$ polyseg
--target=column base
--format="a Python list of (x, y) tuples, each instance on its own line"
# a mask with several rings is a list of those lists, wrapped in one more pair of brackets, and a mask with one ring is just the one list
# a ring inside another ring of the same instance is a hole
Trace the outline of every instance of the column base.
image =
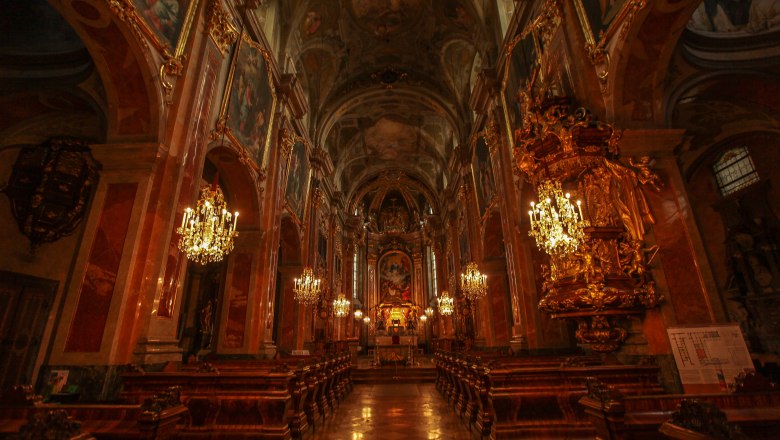
[(528, 343), (527, 338), (523, 335), (513, 335), (510, 340), (509, 344), (511, 348), (514, 353), (527, 352), (529, 347), (528, 348)]
[(147, 340), (139, 342), (133, 354), (133, 362), (140, 365), (161, 364), (168, 362), (178, 362), (182, 361), (183, 350), (178, 346), (178, 342), (174, 340)]
[(258, 354), (265, 358), (269, 359), (274, 358), (277, 352), (277, 348), (273, 342), (274, 341), (264, 341), (259, 348)]

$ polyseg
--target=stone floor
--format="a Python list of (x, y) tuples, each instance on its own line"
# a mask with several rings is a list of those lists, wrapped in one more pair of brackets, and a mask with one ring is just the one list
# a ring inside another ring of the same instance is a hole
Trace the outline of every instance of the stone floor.
[(396, 440), (436, 439), (459, 440), (468, 440), (473, 439), (466, 427), (439, 394), (433, 384), (360, 384), (354, 386), (353, 391), (344, 399), (331, 417), (322, 425), (317, 428), (311, 440), (355, 440), (359, 439)]

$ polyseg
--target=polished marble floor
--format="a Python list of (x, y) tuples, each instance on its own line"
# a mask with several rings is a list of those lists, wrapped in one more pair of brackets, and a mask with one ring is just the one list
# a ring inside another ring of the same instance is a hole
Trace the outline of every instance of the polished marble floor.
[(374, 440), (406, 440), (429, 439), (468, 440), (472, 438), (466, 427), (442, 398), (436, 390), (434, 384), (361, 384), (355, 385), (353, 390), (341, 403), (332, 416), (327, 419), (323, 425), (318, 426), (311, 440), (355, 440), (359, 439)]

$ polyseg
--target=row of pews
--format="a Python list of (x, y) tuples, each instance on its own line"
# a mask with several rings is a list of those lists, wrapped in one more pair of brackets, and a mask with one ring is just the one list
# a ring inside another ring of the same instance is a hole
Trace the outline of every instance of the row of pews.
[[(674, 438), (746, 438), (761, 439), (780, 438), (777, 433), (780, 426), (780, 393), (766, 386), (762, 391), (712, 395), (666, 395), (658, 381), (659, 368), (654, 365), (603, 365), (598, 357), (582, 355), (571, 357), (541, 356), (508, 356), (504, 354), (484, 352), (451, 352), (439, 350), (435, 355), (437, 373), (436, 386), (438, 390), (473, 433), (481, 438), (500, 439), (540, 438), (551, 439), (605, 439), (616, 440)], [(737, 433), (729, 436), (718, 437), (705, 429)], [(692, 434), (697, 426), (703, 427), (705, 434)]]
[[(599, 438), (619, 440), (659, 439), (659, 432), (670, 438), (693, 439), (697, 438), (772, 439), (780, 438), (780, 394), (775, 385), (768, 382), (756, 387), (739, 382), (733, 393), (722, 393), (687, 395), (676, 394), (625, 396), (613, 388), (592, 378), (588, 384), (588, 394), (580, 400), (580, 404), (585, 410), (588, 418), (595, 428)], [(755, 375), (748, 375), (748, 379), (763, 381)]]
[(0, 404), (0, 438), (19, 439), (91, 439), (95, 438), (122, 439), (168, 439), (174, 435), (178, 426), (187, 420), (187, 409), (180, 401), (179, 389), (175, 387), (168, 388), (140, 404), (70, 404), (44, 403), (41, 396), (34, 394), (31, 386), (17, 386), (5, 393)]
[[(32, 403), (25, 405), (10, 405), (0, 409), (0, 437), (24, 431), (44, 413), (50, 418), (53, 411), (65, 412), (70, 420), (80, 422), (79, 435), (90, 434), (96, 438), (146, 438), (150, 439), (231, 438), (285, 439), (300, 438), (314, 430), (352, 389), (351, 358), (347, 352), (322, 356), (305, 356), (276, 360), (220, 360), (194, 365), (175, 365), (158, 372), (135, 371), (122, 374), (121, 405), (65, 405)], [(150, 409), (158, 408), (157, 424), (149, 426)], [(91, 438), (74, 435), (66, 438)]]

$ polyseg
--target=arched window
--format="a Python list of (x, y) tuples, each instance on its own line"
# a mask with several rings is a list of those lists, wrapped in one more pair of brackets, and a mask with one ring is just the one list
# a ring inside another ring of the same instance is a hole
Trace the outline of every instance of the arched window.
[(713, 166), (713, 171), (720, 191), (723, 196), (729, 195), (746, 187), (758, 181), (759, 177), (747, 147), (743, 146), (731, 149), (722, 154)]

